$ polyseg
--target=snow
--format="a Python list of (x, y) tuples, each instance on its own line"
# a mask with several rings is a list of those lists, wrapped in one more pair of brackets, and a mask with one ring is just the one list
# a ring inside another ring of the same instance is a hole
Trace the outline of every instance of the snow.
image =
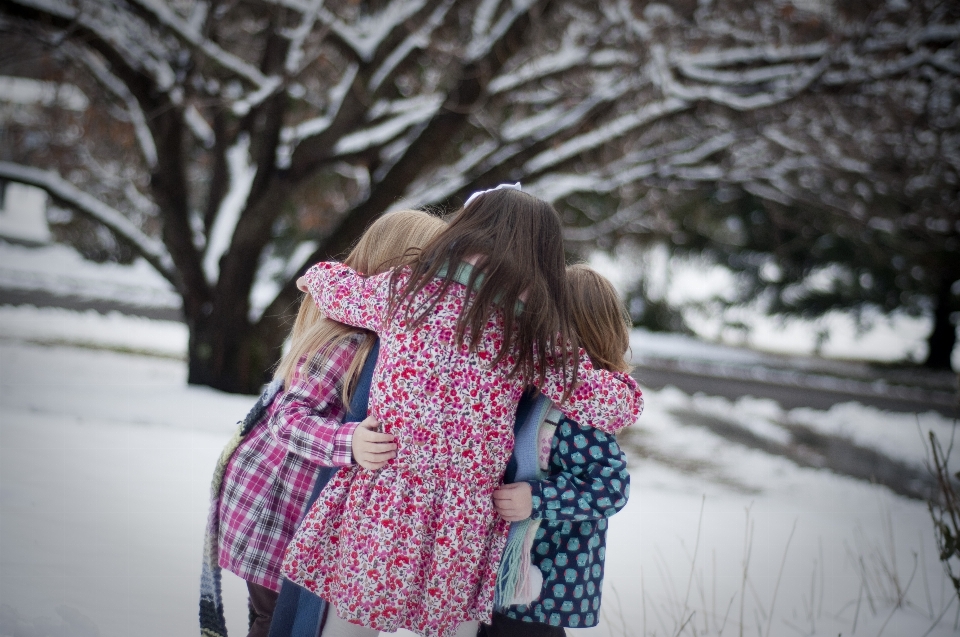
[[(732, 443), (695, 423), (707, 417), (732, 422), (769, 441), (788, 442), (785, 426), (799, 424), (826, 435), (840, 436), (914, 467), (923, 467), (927, 431), (947, 443), (954, 423), (936, 413), (898, 414), (846, 402), (825, 411), (806, 408), (785, 410), (772, 400), (691, 395), (669, 387), (645, 391), (646, 413), (618, 438), (631, 459), (632, 497), (626, 508), (611, 520), (601, 626), (571, 633), (589, 637), (675, 635), (689, 618), (684, 634), (740, 634), (766, 634), (857, 634), (897, 636), (954, 634), (956, 602), (940, 567), (926, 504), (897, 496), (882, 487), (821, 470), (798, 467), (787, 460)], [(0, 634), (28, 637), (118, 635), (165, 635), (196, 634), (200, 560), (210, 477), (219, 452), (254, 399), (186, 385), (186, 328), (182, 323), (119, 315), (24, 306), (0, 308)], [(26, 247), (0, 242), (0, 287), (53, 292), (170, 308), (180, 303), (170, 284), (142, 260), (130, 265), (89, 263), (65, 246)], [(846, 374), (851, 383), (867, 374), (857, 364), (816, 358), (801, 359), (678, 335), (665, 335), (636, 330), (631, 339), (635, 361), (663, 360), (764, 373)], [(713, 293), (728, 280), (720, 273), (675, 264), (662, 288), (680, 300)], [(899, 351), (922, 338), (922, 331), (878, 324), (879, 336), (865, 335), (860, 355)], [(226, 614), (231, 635), (245, 634), (246, 611), (244, 583), (227, 572), (224, 577)], [(630, 263), (597, 254), (590, 259), (622, 289), (632, 284)], [(801, 325), (786, 328), (790, 339), (801, 342), (815, 330)], [(278, 258), (262, 271), (274, 273), (283, 265)], [(898, 585), (905, 601), (898, 609)]]
[(155, 168), (158, 160), (156, 147), (152, 134), (140, 105), (128, 87), (118, 77), (114, 75), (100, 57), (89, 50), (69, 44), (67, 50), (75, 50), (71, 54), (82, 61), (102, 85), (123, 101), (132, 124), (144, 159), (151, 170)]
[(165, 4), (151, 0), (134, 0), (140, 7), (153, 15), (159, 23), (167, 28), (186, 43), (197, 47), (207, 58), (227, 70), (246, 79), (257, 87), (257, 91), (246, 99), (234, 105), (234, 112), (239, 116), (245, 115), (251, 106), (262, 100), (267, 95), (259, 95), (263, 93), (269, 94), (279, 86), (281, 79), (276, 76), (266, 77), (254, 66), (225, 50), (193, 28), (190, 24), (181, 18)]
[(80, 313), (58, 308), (36, 308), (29, 306), (12, 307), (4, 306), (0, 308), (0, 342), (9, 339), (47, 345), (71, 345), (77, 347), (135, 352), (152, 356), (185, 360), (188, 340), (187, 328), (183, 323), (170, 321), (157, 321), (113, 312), (103, 315), (93, 310)]
[(215, 142), (215, 133), (213, 129), (203, 116), (194, 105), (190, 105), (185, 109), (184, 116), (184, 120), (188, 127), (196, 138), (203, 144), (205, 148), (212, 148)]
[(406, 100), (408, 108), (406, 108), (395, 117), (377, 125), (343, 136), (335, 146), (335, 154), (344, 155), (360, 152), (374, 146), (382, 144), (394, 138), (410, 127), (430, 119), (443, 103), (442, 95), (430, 94), (414, 100)]
[(288, 258), (277, 254), (272, 246), (268, 246), (261, 256), (252, 288), (250, 292), (248, 318), (253, 323), (258, 322), (262, 317), (264, 312), (276, 298), (283, 286), (300, 268), (305, 266), (307, 260), (318, 246), (318, 242), (311, 240), (306, 240), (298, 243)]
[[(471, 40), (468, 44), (463, 59), (469, 63), (475, 62), (488, 55), (496, 43), (501, 41), (506, 33), (518, 18), (528, 11), (534, 4), (533, 0), (514, 0), (511, 4), (502, 14), (495, 24), (487, 28), (475, 29)], [(481, 3), (478, 13), (484, 12), (492, 3)]]
[(47, 243), (51, 239), (46, 217), (47, 195), (45, 191), (41, 189), (16, 183), (7, 183), (0, 194), (0, 236), (9, 238), (28, 243)]
[(566, 46), (561, 48), (557, 52), (539, 57), (524, 65), (514, 72), (502, 74), (490, 82), (488, 89), (492, 95), (509, 90), (541, 77), (571, 68), (578, 64), (582, 63), (584, 56), (588, 55), (588, 50), (577, 46)]
[(328, 106), (324, 115), (304, 121), (293, 127), (286, 127), (281, 130), (281, 142), (277, 147), (276, 165), (280, 168), (288, 168), (291, 160), (295, 145), (304, 139), (320, 134), (329, 128), (340, 109), (349, 89), (357, 75), (360, 66), (355, 63), (351, 63), (344, 72), (343, 77), (328, 93)]
[(672, 96), (662, 101), (646, 104), (635, 111), (619, 117), (587, 133), (574, 137), (552, 149), (540, 153), (528, 161), (523, 168), (525, 172), (531, 173), (540, 172), (569, 158), (595, 148), (645, 124), (689, 107), (687, 101)]
[[(639, 423), (619, 436), (630, 458), (633, 494), (626, 508), (611, 520), (601, 626), (574, 634), (593, 636), (672, 634), (693, 613), (686, 632), (738, 634), (742, 616), (744, 634), (851, 634), (854, 622), (859, 635), (883, 635), (922, 635), (945, 608), (949, 610), (930, 635), (953, 634), (952, 589), (940, 570), (925, 504), (896, 496), (881, 487), (820, 470), (798, 468), (787, 460), (738, 446), (692, 423), (688, 413), (734, 420), (759, 435), (775, 438), (786, 420), (840, 434), (916, 465), (925, 457), (917, 427), (946, 439), (953, 425), (937, 414), (892, 414), (850, 403), (824, 412), (806, 409), (783, 410), (772, 401), (691, 396), (670, 387), (646, 393), (647, 408)], [(185, 385), (185, 364), (171, 357), (185, 348), (185, 329), (177, 323), (32, 308), (0, 309), (0, 606), (0, 633), (28, 636), (129, 634), (132, 625), (137, 635), (195, 634), (200, 560), (210, 476), (219, 451), (254, 399)], [(238, 578), (225, 573), (225, 603), (230, 633), (242, 636), (246, 619), (245, 592)], [(894, 582), (905, 590), (903, 608), (896, 608)], [(694, 344), (678, 340), (657, 347), (687, 347), (696, 354)], [(703, 350), (724, 359), (730, 352), (706, 345)]]
[(316, 11), (324, 25), (329, 28), (350, 47), (359, 58), (365, 62), (370, 62), (380, 46), (393, 30), (406, 21), (423, 8), (426, 3), (422, 0), (397, 0), (392, 2), (378, 14), (359, 15), (352, 19), (349, 25), (321, 5)]
[(60, 244), (53, 244), (39, 248), (29, 248), (0, 241), (0, 288), (18, 290), (35, 290), (90, 299), (103, 299), (148, 307), (179, 308), (182, 300), (169, 282), (144, 260), (138, 258), (131, 266), (112, 263), (98, 264), (82, 258), (73, 248)]
[(218, 279), (220, 258), (227, 252), (242, 211), (249, 195), (257, 170), (257, 166), (251, 163), (249, 151), (251, 137), (246, 133), (242, 133), (232, 147), (226, 151), (226, 156), (230, 178), (229, 190), (222, 200), (213, 225), (204, 254), (203, 265), (208, 282), (214, 284)]
[[(196, 635), (199, 569), (210, 473), (221, 448), (253, 399), (186, 386), (184, 364), (174, 361), (60, 347), (41, 347), (4, 343), (0, 345), (0, 380), (2, 408), (0, 419), (0, 583), (0, 634), (45, 637), (52, 635)], [(241, 636), (245, 608), (239, 582), (227, 581), (227, 600), (233, 610), (231, 632)]]
[(5, 76), (0, 76), (0, 101), (22, 104), (50, 106), (54, 105), (74, 111), (83, 111), (89, 106), (89, 99), (76, 85), (43, 81), (28, 78)]
[(374, 93), (408, 55), (415, 50), (426, 48), (430, 42), (430, 36), (434, 30), (441, 26), (446, 15), (453, 4), (453, 0), (445, 0), (438, 5), (420, 28), (409, 35), (390, 53), (372, 76), (368, 83), (367, 88), (369, 92)]

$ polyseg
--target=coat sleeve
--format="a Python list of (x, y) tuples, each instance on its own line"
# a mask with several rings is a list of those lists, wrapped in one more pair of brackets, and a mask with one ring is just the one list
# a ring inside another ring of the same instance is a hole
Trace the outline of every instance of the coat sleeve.
[(340, 423), (346, 411), (341, 399), (342, 381), (356, 353), (359, 338), (347, 339), (324, 351), (313, 355), (295, 374), (290, 386), (277, 400), (277, 405), (270, 418), (268, 428), (272, 436), (291, 453), (323, 466), (346, 466), (352, 464), (352, 436), (359, 423)]
[(628, 499), (630, 479), (626, 464), (626, 457), (613, 436), (593, 428), (583, 426), (564, 418), (559, 425), (553, 438), (550, 465), (551, 474), (547, 479), (531, 481), (533, 509), (531, 517), (537, 519), (568, 521), (596, 520), (610, 517), (624, 507)]
[(561, 371), (552, 366), (548, 369), (546, 381), (540, 390), (557, 405), (566, 417), (577, 422), (587, 423), (604, 432), (612, 434), (634, 423), (643, 411), (644, 401), (641, 389), (634, 378), (625, 373), (595, 369), (586, 353), (581, 350), (578, 372), (578, 384), (566, 401), (562, 401), (567, 380)]
[(390, 298), (389, 292), (391, 275), (390, 271), (377, 275), (366, 277), (347, 266), (337, 262), (321, 262), (311, 267), (305, 274), (309, 292), (319, 310), (326, 316), (336, 321), (379, 333)]

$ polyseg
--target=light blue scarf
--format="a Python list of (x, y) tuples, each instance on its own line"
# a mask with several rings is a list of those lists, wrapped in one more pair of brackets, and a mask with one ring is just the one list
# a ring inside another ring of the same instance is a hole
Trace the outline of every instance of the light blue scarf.
[[(531, 560), (532, 545), (540, 525), (540, 519), (528, 519), (511, 523), (504, 552), (501, 559), (494, 599), (494, 608), (499, 610), (512, 605), (532, 602), (539, 597), (543, 583), (541, 571)], [(551, 401), (541, 394), (536, 399), (527, 416), (516, 435), (513, 454), (517, 464), (515, 482), (545, 479), (548, 474), (540, 462), (540, 430), (542, 426), (550, 426), (550, 438), (559, 414)]]

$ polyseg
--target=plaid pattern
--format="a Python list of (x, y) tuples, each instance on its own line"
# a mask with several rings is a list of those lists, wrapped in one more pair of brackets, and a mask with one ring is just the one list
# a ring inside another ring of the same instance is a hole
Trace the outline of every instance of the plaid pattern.
[(279, 592), (281, 583), (280, 568), (286, 547), (295, 531), (321, 466), (346, 466), (352, 463), (351, 442), (357, 423), (340, 424), (346, 410), (341, 400), (341, 381), (352, 361), (363, 336), (358, 334), (313, 357), (294, 377), (291, 387), (272, 403), (268, 417), (254, 428), (235, 451), (227, 467), (222, 486), (219, 511), (219, 565), (248, 581)]

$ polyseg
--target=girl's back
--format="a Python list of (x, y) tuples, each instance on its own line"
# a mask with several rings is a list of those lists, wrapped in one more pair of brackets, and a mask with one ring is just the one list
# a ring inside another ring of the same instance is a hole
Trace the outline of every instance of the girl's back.
[[(407, 330), (400, 313), (380, 325), (382, 347), (371, 390), (370, 409), (385, 431), (397, 437), (397, 457), (381, 470), (372, 472), (357, 468), (339, 472), (302, 525), (289, 550), (286, 575), (331, 602), (341, 617), (387, 632), (403, 627), (421, 634), (443, 634), (464, 621), (486, 619), (507, 524), (493, 514), (492, 497), (512, 450), (512, 420), (523, 386), (519, 378), (510, 379), (506, 366), (490, 366), (504, 336), (499, 312), (490, 318), (474, 348), (455, 339), (456, 323), (467, 296), (464, 285), (450, 285), (434, 312), (417, 330)], [(412, 300), (433, 293), (438, 279)]]
[[(424, 260), (402, 271), (366, 278), (337, 263), (319, 263), (306, 274), (307, 286), (322, 311), (333, 319), (378, 332), (382, 350), (371, 389), (370, 409), (385, 431), (397, 437), (397, 457), (377, 472), (354, 469), (339, 472), (305, 520), (287, 551), (284, 574), (331, 602), (341, 618), (383, 631), (406, 628), (423, 635), (451, 635), (460, 622), (489, 620), (498, 565), (507, 526), (493, 512), (492, 493), (499, 482), (513, 446), (512, 425), (517, 402), (527, 381), (538, 381), (543, 393), (562, 406), (569, 416), (613, 432), (634, 421), (642, 404), (638, 387), (628, 376), (595, 371), (584, 358), (576, 368), (548, 361), (547, 351), (571, 362), (556, 346), (556, 334), (529, 328), (529, 322), (556, 316), (556, 310), (538, 312), (549, 292), (533, 284), (510, 284), (502, 295), (484, 285), (443, 238), (458, 226), (455, 220)], [(493, 280), (499, 267), (516, 268), (500, 256), (484, 260), (485, 273)], [(516, 301), (527, 292), (528, 303), (518, 321)], [(579, 375), (576, 391), (569, 391), (572, 377)], [(485, 304), (489, 311), (477, 315), (476, 306)], [(481, 318), (464, 327), (464, 317)], [(563, 283), (561, 246), (559, 283)], [(539, 359), (541, 373), (531, 373)], [(457, 238), (462, 252), (465, 234)], [(441, 264), (436, 255), (447, 255)]]

